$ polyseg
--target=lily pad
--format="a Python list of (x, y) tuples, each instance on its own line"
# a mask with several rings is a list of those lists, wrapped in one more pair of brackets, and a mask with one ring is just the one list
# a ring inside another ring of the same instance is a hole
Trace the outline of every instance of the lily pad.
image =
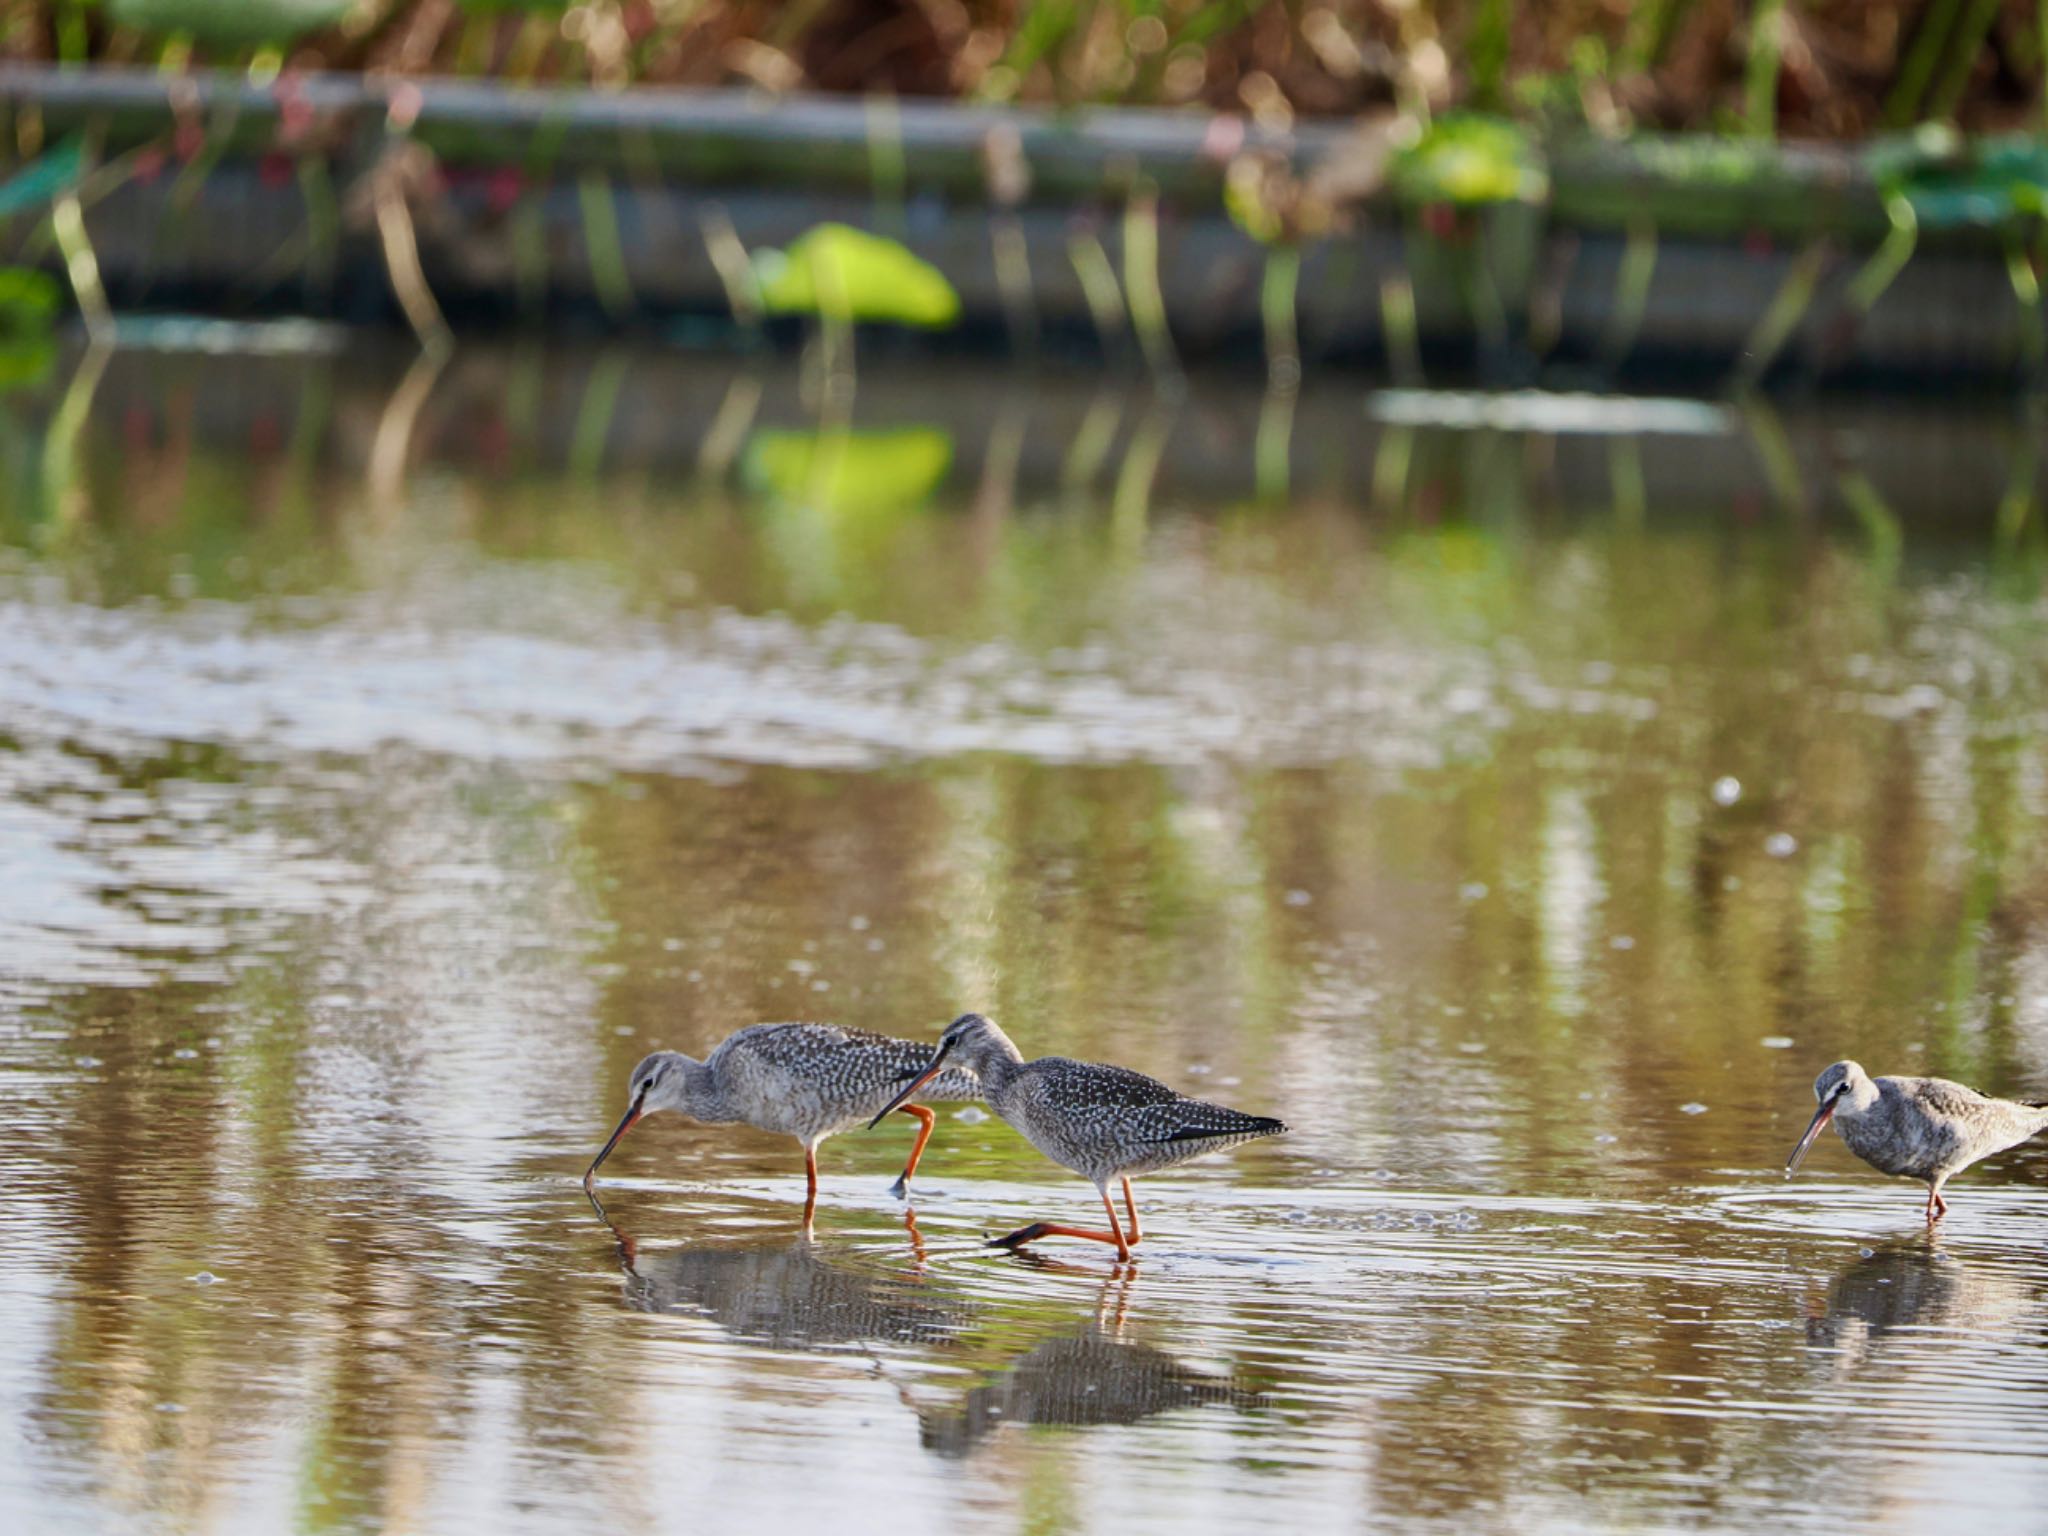
[(825, 315), (859, 322), (883, 322), (934, 329), (949, 327), (958, 321), (961, 301), (945, 275), (897, 242), (839, 223), (827, 223), (807, 231), (783, 251), (764, 249), (753, 255), (753, 272), (763, 306), (769, 313)]
[(1400, 152), (1392, 164), (1389, 179), (1404, 199), (1412, 203), (1448, 203), (1462, 207), (1512, 202), (1541, 202), (1548, 194), (1548, 177), (1535, 148), (1521, 129), (1510, 121), (1473, 114), (1451, 114), (1438, 118), (1416, 143)]

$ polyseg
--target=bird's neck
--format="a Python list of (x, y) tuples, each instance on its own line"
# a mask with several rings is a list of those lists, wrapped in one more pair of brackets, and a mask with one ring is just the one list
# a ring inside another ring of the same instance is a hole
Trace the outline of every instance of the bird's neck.
[(683, 1075), (672, 1107), (702, 1123), (729, 1123), (741, 1118), (729, 1103), (721, 1075), (706, 1063), (682, 1057)]
[(965, 1044), (958, 1054), (962, 1064), (974, 1072), (987, 1096), (992, 1098), (998, 1095), (1013, 1075), (1023, 1064), (1023, 1056), (1014, 1043), (998, 1028), (991, 1024)]

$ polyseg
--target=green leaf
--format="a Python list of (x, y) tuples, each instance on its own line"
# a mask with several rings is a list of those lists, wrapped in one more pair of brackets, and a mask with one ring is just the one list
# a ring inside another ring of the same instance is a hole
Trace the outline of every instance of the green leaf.
[(562, 15), (569, 7), (573, 0), (457, 0), (459, 10), (472, 15), (498, 16), (510, 14)]
[(84, 170), (84, 142), (82, 136), (73, 136), (46, 151), (0, 185), (0, 218), (37, 207), (52, 199), (77, 182)]
[(819, 314), (858, 322), (885, 322), (936, 329), (956, 324), (961, 309), (958, 295), (941, 272), (896, 242), (843, 224), (827, 223), (803, 233), (786, 252), (764, 249), (753, 256), (753, 271), (764, 308), (771, 313)]
[(58, 356), (55, 338), (46, 336), (25, 340), (15, 340), (0, 334), (0, 391), (38, 385), (53, 371)]
[(752, 488), (782, 502), (807, 505), (845, 519), (879, 515), (920, 505), (931, 497), (950, 467), (953, 449), (951, 435), (939, 428), (917, 426), (878, 431), (805, 432), (776, 429), (758, 431), (749, 441), (741, 464), (744, 481)]
[(115, 23), (157, 35), (186, 35), (204, 44), (228, 46), (280, 45), (290, 43), (305, 33), (337, 25), (352, 7), (354, 0), (105, 0), (107, 13)]
[(46, 273), (28, 268), (0, 267), (0, 341), (38, 338), (48, 333), (63, 306), (63, 292), (58, 282)]
[(2039, 217), (2048, 203), (2048, 142), (2036, 137), (2013, 136), (1966, 143), (1952, 132), (1936, 129), (1873, 146), (1865, 160), (1886, 196), (1904, 196), (1923, 230), (1995, 229)]
[(1390, 168), (1390, 180), (1401, 197), (1412, 203), (1446, 203), (1471, 206), (1508, 202), (1539, 202), (1548, 195), (1548, 178), (1536, 151), (1521, 129), (1507, 120), (1470, 114), (1449, 114), (1435, 120), (1417, 143), (1399, 152)]

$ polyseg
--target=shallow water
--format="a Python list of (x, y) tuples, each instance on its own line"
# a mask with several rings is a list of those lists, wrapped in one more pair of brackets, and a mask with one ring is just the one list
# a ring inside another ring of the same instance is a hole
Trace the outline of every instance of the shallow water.
[[(1990, 411), (1633, 407), (1313, 389), (1290, 409), (1210, 380), (1175, 405), (1086, 381), (883, 364), (863, 376), (848, 427), (822, 430), (800, 369), (684, 354), (475, 353), (435, 375), (302, 333), (157, 332), (14, 394), (0, 440), (0, 1369), (0, 1519), (9, 1530), (682, 1530), (807, 1519), (847, 1530), (1503, 1529), (2034, 1530), (2048, 1489), (2048, 1151), (2024, 1148), (1962, 1176), (1938, 1240), (1919, 1226), (1919, 1198), (1824, 1142), (1796, 1182), (1778, 1173), (1834, 1057), (2048, 1097), (2048, 670), (2038, 420)], [(1080, 1244), (1010, 1258), (978, 1241), (1029, 1219), (1087, 1220), (1092, 1193), (976, 1112), (944, 1107), (912, 1215), (887, 1195), (904, 1131), (831, 1141), (814, 1236), (802, 1236), (800, 1154), (758, 1133), (650, 1122), (607, 1164), (601, 1220), (576, 1185), (647, 1048), (704, 1049), (742, 1022), (807, 1016), (924, 1035), (967, 1007), (994, 1012), (1028, 1049), (1117, 1060), (1294, 1125), (1292, 1135), (1144, 1182), (1144, 1256), (1127, 1271)]]

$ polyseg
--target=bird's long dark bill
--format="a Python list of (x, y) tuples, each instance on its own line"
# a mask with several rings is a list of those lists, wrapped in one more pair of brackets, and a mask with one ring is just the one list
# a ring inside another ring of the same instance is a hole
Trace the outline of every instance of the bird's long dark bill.
[(872, 1129), (886, 1117), (910, 1099), (939, 1072), (948, 1048), (943, 1048), (935, 1054), (929, 1066), (917, 1076), (870, 1121), (867, 1128)]
[(599, 1167), (608, 1157), (622, 1138), (642, 1115), (641, 1104), (637, 1101), (621, 1120), (604, 1147), (587, 1170), (583, 1181), (586, 1187), (591, 1183)]
[(1820, 1106), (1802, 1137), (1790, 1156), (1786, 1165), (1787, 1175), (1797, 1170), (1815, 1141), (1826, 1127), (1835, 1111), (1836, 1101), (1832, 1099)]

